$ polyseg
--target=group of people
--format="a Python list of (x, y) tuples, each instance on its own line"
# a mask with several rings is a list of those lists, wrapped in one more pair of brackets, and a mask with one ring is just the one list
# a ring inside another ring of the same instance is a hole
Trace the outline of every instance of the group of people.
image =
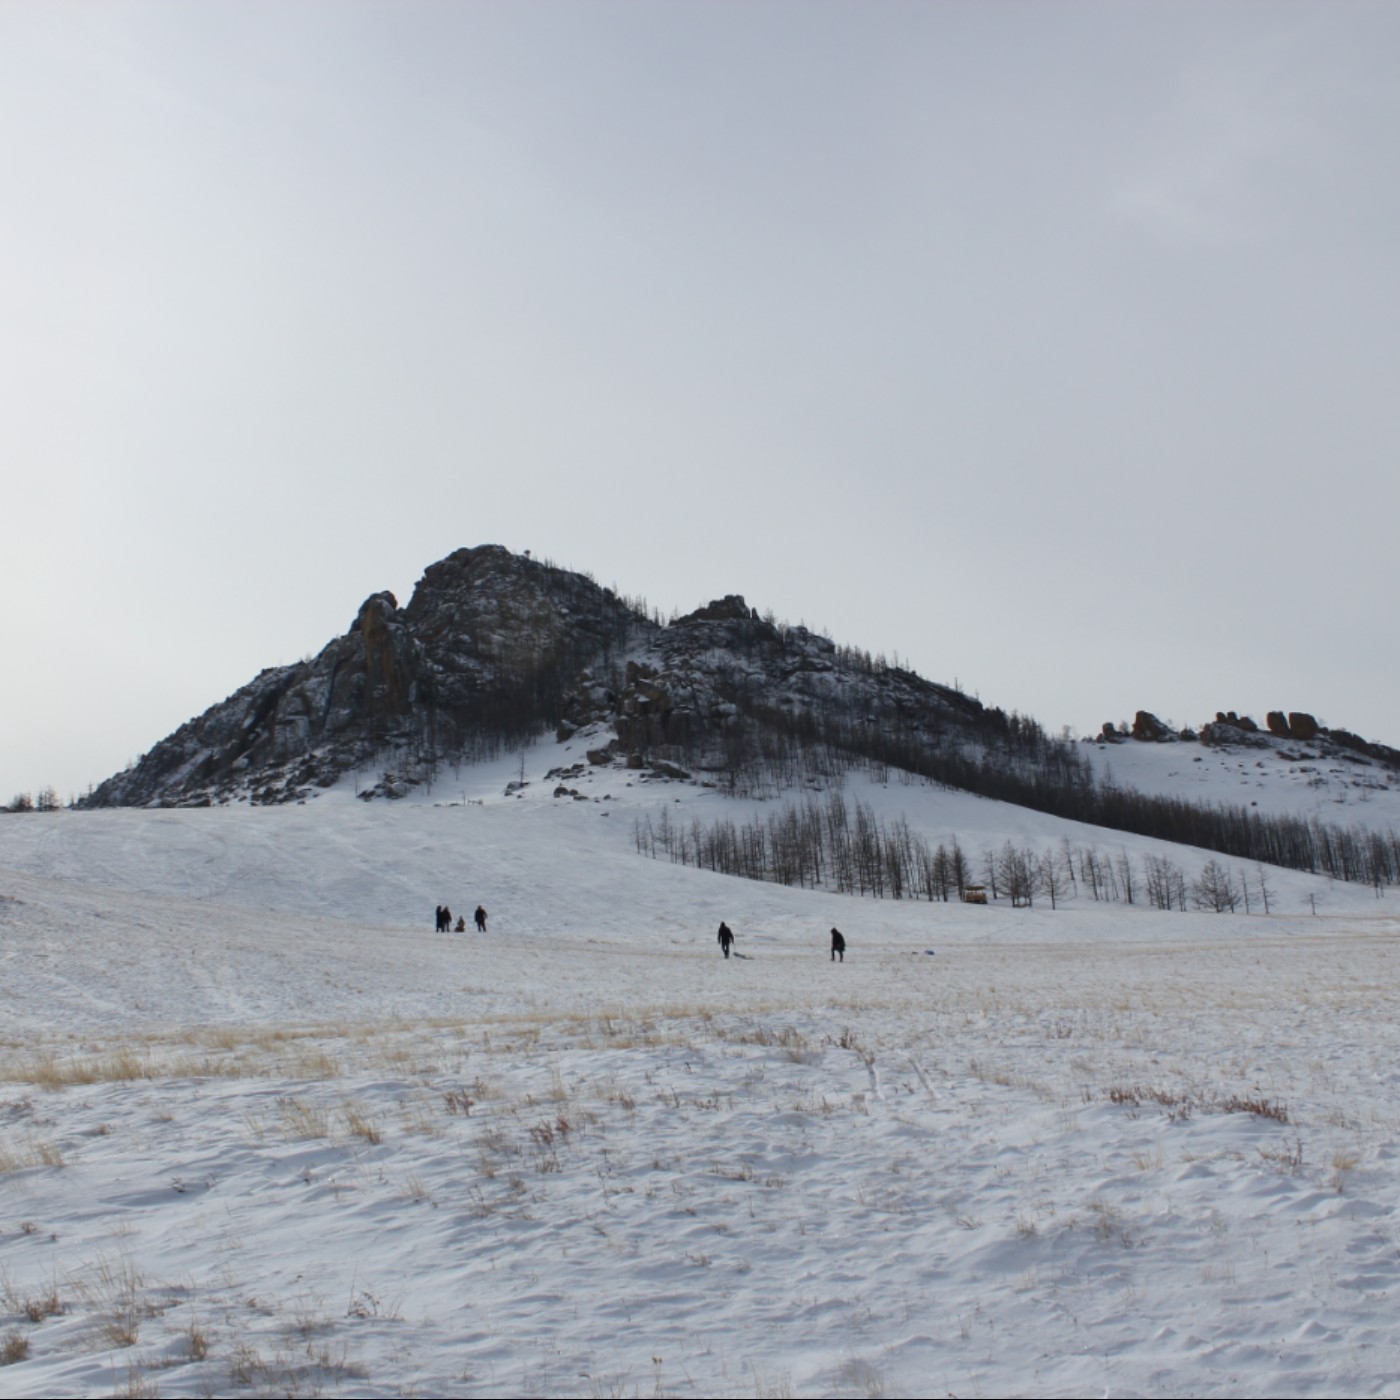
[[(441, 904), (436, 910), (436, 931), (440, 933), (454, 931), (453, 916), (449, 907)], [(487, 911), (479, 904), (473, 915), (475, 925), (478, 932), (485, 933), (487, 926)], [(455, 928), (455, 932), (466, 932), (465, 917), (457, 917)]]
[[(718, 929), (718, 941), (725, 959), (729, 959), (736, 936), (723, 920)], [(844, 954), (846, 946), (844, 935), (834, 926), (830, 931), (831, 941), (831, 960), (844, 962)]]

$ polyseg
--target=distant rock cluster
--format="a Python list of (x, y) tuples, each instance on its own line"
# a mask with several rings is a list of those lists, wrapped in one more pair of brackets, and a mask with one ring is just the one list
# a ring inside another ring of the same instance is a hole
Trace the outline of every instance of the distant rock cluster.
[(1195, 729), (1174, 730), (1151, 712), (1139, 709), (1131, 726), (1105, 722), (1097, 738), (1099, 743), (1122, 743), (1130, 739), (1143, 742), (1197, 741), (1209, 746), (1263, 747), (1274, 741), (1322, 745), (1323, 751), (1359, 755), (1400, 770), (1400, 750), (1368, 741), (1346, 730), (1326, 728), (1309, 712), (1275, 710), (1267, 713), (1263, 729), (1251, 716), (1231, 710), (1216, 711), (1214, 719)]

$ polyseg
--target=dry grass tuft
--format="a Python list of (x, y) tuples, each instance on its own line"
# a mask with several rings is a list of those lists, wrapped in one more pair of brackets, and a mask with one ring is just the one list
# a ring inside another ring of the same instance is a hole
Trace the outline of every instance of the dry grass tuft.
[[(1216, 1093), (1195, 1097), (1170, 1089), (1132, 1085), (1111, 1086), (1104, 1095), (1110, 1103), (1135, 1109), (1149, 1103), (1167, 1108), (1173, 1121), (1188, 1119), (1194, 1111), (1222, 1113), (1247, 1113), (1284, 1124), (1290, 1123), (1287, 1107), (1281, 1103), (1258, 1095), (1220, 1094)], [(1086, 1090), (1086, 1102), (1091, 1097)]]
[(39, 1323), (51, 1317), (62, 1315), (67, 1310), (55, 1287), (51, 1287), (48, 1292), (35, 1296), (22, 1295), (7, 1278), (0, 1287), (0, 1298), (4, 1304), (6, 1311), (23, 1316), (31, 1323)]
[(463, 1089), (446, 1090), (444, 1097), (446, 1108), (449, 1115), (456, 1115), (469, 1116), (476, 1100)]
[(192, 1320), (186, 1329), (185, 1334), (188, 1345), (190, 1359), (200, 1361), (207, 1359), (211, 1348), (211, 1344), (209, 1335), (197, 1320)]
[(329, 1115), (320, 1107), (295, 1097), (285, 1096), (278, 1099), (277, 1103), (284, 1130), (289, 1137), (298, 1138), (324, 1139), (331, 1135), (331, 1125)]
[(1285, 1124), (1290, 1121), (1287, 1109), (1283, 1104), (1261, 1097), (1239, 1096), (1231, 1095), (1220, 1101), (1216, 1110), (1225, 1113), (1248, 1113)]
[(121, 1397), (128, 1397), (132, 1400), (159, 1400), (160, 1392), (154, 1382), (134, 1367), (128, 1370), (126, 1383), (116, 1394)]
[(374, 1119), (359, 1105), (348, 1101), (343, 1107), (342, 1111), (346, 1126), (351, 1134), (362, 1139), (371, 1145), (378, 1145), (382, 1140), (382, 1133)]
[(103, 1321), (100, 1332), (103, 1341), (110, 1348), (125, 1348), (135, 1345), (139, 1338), (141, 1319), (137, 1311), (132, 1309), (122, 1309), (110, 1315)]
[(437, 1204), (430, 1190), (416, 1174), (410, 1174), (403, 1185), (403, 1193), (405, 1198), (415, 1203)]
[(0, 1144), (0, 1175), (21, 1171), (40, 1166), (64, 1167), (65, 1161), (61, 1148), (56, 1144), (30, 1136), (24, 1143), (16, 1145)]

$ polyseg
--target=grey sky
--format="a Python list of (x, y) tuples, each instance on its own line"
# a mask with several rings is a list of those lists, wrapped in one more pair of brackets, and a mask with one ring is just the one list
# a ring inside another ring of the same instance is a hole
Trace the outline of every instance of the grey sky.
[(1059, 726), (1088, 730), (1144, 706), (1184, 724), (1228, 708), (1298, 708), (1396, 745), (1397, 299), (1400, 8), (1365, 4), (782, 4), (62, 3), (0, 4), (0, 277), (5, 596), (0, 796), (53, 783), (64, 796), (106, 776), (263, 668), (318, 650), (381, 587), (405, 601), (424, 566), (463, 544), (529, 548), (670, 610), (728, 592)]

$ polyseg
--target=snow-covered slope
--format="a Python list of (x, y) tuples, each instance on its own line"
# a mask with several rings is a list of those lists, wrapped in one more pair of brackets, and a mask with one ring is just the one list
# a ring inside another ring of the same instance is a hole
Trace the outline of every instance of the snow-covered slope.
[(1255, 807), (1266, 816), (1297, 815), (1343, 826), (1358, 825), (1371, 829), (1400, 828), (1400, 772), (1386, 764), (1325, 741), (1280, 740), (1259, 733), (1249, 743), (1149, 742), (1126, 741), (1082, 745), (1093, 758), (1098, 777), (1138, 791), (1201, 803), (1219, 803)]
[[(0, 824), (0, 1393), (649, 1394), (1386, 1394), (1400, 1368), (1396, 1254), (1400, 913), (1370, 891), (1277, 871), (1274, 917), (1164, 912), (1079, 896), (1055, 909), (866, 900), (733, 879), (636, 854), (636, 819), (777, 809), (617, 768), (587, 769), (561, 798), (545, 774), (578, 758), (573, 742), (543, 744), (519, 758), (442, 775), (432, 791), (394, 803), (356, 801), (353, 780), (304, 806), (34, 814)], [(1097, 845), (1141, 859), (1152, 845), (934, 787), (851, 778), (848, 798), (973, 851), (1014, 841)], [(488, 934), (435, 935), (431, 909), (488, 907)], [(725, 962), (713, 938), (724, 917), (743, 956)], [(830, 926), (846, 932), (846, 962), (829, 960)]]

